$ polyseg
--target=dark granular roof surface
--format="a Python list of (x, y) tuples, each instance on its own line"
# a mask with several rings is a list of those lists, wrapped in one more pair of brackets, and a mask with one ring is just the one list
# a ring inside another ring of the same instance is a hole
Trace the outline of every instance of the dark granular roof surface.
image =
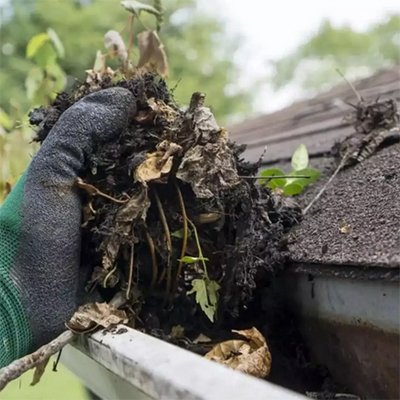
[[(340, 172), (317, 202), (305, 217), (302, 223), (293, 230), (289, 239), (289, 247), (292, 260), (296, 262), (326, 264), (371, 266), (384, 267), (400, 267), (400, 144), (395, 144), (381, 150), (376, 154), (360, 164)], [(318, 182), (311, 193), (316, 194), (329, 177)]]

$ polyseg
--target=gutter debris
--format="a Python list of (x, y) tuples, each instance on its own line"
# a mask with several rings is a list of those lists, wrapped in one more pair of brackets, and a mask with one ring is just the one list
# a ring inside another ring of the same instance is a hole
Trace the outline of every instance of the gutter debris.
[[(41, 143), (61, 114), (76, 101), (93, 91), (114, 86), (128, 88), (138, 100), (136, 116), (117, 141), (97, 149), (87, 162), (86, 170), (77, 183), (83, 198), (83, 222), (82, 263), (91, 267), (92, 274), (86, 285), (87, 291), (99, 290), (105, 299), (109, 300), (118, 293), (125, 297), (122, 320), (132, 327), (204, 355), (208, 358), (260, 377), (266, 377), (271, 369), (271, 356), (267, 341), (257, 328), (233, 331), (246, 338), (232, 340), (232, 330), (256, 325), (259, 317), (260, 294), (265, 287), (272, 285), (274, 276), (283, 269), (287, 255), (284, 235), (302, 219), (302, 212), (296, 202), (257, 184), (257, 179), (247, 179), (258, 174), (259, 163), (247, 163), (240, 157), (245, 148), (230, 141), (227, 131), (219, 126), (209, 108), (205, 106), (205, 94), (194, 93), (189, 107), (185, 112), (176, 103), (164, 80), (152, 72), (136, 73), (131, 79), (114, 82), (108, 73), (93, 76), (72, 94), (61, 93), (50, 107), (37, 109), (31, 115), (31, 124), (38, 126), (37, 139)], [(353, 118), (355, 133), (334, 147), (333, 152), (339, 164), (337, 171), (363, 161), (381, 146), (399, 138), (399, 117), (395, 102), (391, 101), (361, 102), (355, 109)], [(288, 336), (286, 330), (293, 330), (293, 323), (284, 319), (276, 325), (286, 339), (294, 340), (296, 352), (302, 347), (297, 337)], [(313, 398), (332, 398), (315, 396), (329, 376), (314, 368), (312, 373), (319, 383), (310, 386)], [(81, 311), (80, 318), (85, 319), (84, 330), (98, 326), (100, 317), (87, 321)]]

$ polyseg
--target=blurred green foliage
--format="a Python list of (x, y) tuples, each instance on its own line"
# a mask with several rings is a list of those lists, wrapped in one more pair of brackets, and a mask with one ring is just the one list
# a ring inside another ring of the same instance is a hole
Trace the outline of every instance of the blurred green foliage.
[(80, 382), (74, 375), (61, 364), (57, 365), (57, 372), (52, 372), (49, 364), (40, 382), (34, 386), (30, 386), (33, 375), (33, 370), (28, 371), (20, 378), (10, 383), (1, 393), (0, 398), (3, 400), (82, 400), (88, 400), (87, 394)]
[(337, 67), (350, 79), (371, 74), (375, 71), (390, 65), (400, 62), (400, 15), (391, 15), (386, 19), (371, 26), (367, 31), (356, 31), (348, 26), (335, 27), (328, 21), (323, 22), (319, 30), (292, 53), (274, 62), (274, 76), (272, 81), (275, 89), (279, 89), (291, 83), (298, 83), (305, 91), (314, 91), (319, 90), (325, 86), (342, 82), (342, 78), (336, 73)]
[[(71, 89), (76, 83), (84, 80), (86, 70), (93, 67), (97, 50), (105, 51), (103, 42), (104, 34), (111, 29), (120, 31), (127, 44), (129, 35), (128, 22), (130, 14), (120, 4), (119, 0), (13, 0), (3, 2), (0, 11), (0, 94), (0, 202), (9, 189), (8, 183), (14, 184), (27, 165), (36, 148), (29, 143), (32, 136), (27, 116), (32, 107), (48, 103), (64, 87)], [(249, 94), (227, 91), (227, 87), (237, 79), (238, 71), (232, 59), (235, 45), (227, 36), (222, 23), (215, 17), (200, 11), (196, 5), (196, 0), (164, 0), (163, 23), (159, 34), (165, 46), (169, 60), (170, 74), (168, 81), (177, 101), (187, 105), (194, 90), (205, 92), (216, 116), (222, 123), (232, 116), (244, 115), (251, 103)], [(139, 18), (135, 17), (134, 27), (135, 33), (148, 28), (155, 28), (162, 22), (142, 13)], [(139, 56), (137, 48), (133, 42), (132, 60), (137, 61)], [(160, 8), (161, 1), (143, 0)], [(109, 66), (116, 67), (118, 62), (114, 60)]]
[[(83, 81), (85, 70), (92, 67), (97, 49), (103, 50), (103, 36), (108, 30), (113, 29), (120, 31), (127, 43), (128, 34), (127, 23), (129, 15), (121, 6), (119, 0), (12, 0), (3, 10), (0, 31), (1, 71), (0, 72), (0, 107), (7, 111), (13, 110), (11, 104), (26, 111), (32, 104), (26, 95), (25, 81), (32, 66), (32, 61), (26, 58), (25, 49), (30, 38), (51, 28), (57, 33), (65, 48), (65, 57), (58, 62), (67, 75), (69, 88), (73, 85), (76, 79)], [(232, 60), (234, 45), (233, 41), (228, 39), (223, 25), (217, 18), (203, 13), (197, 9), (195, 0), (164, 0), (163, 4), (165, 9), (164, 22), (160, 32), (160, 36), (165, 45), (170, 65), (169, 85), (176, 86), (175, 97), (182, 104), (188, 104), (192, 92), (200, 90), (207, 93), (208, 100), (218, 118), (223, 120), (229, 116), (242, 114), (248, 110), (249, 101), (248, 96), (241, 93), (232, 93), (225, 90), (228, 85), (236, 80), (238, 72)], [(143, 24), (154, 29), (156, 23), (152, 17), (142, 14), (140, 20), (135, 20), (136, 31), (143, 30)], [(133, 58), (137, 60), (138, 52), (134, 47)], [(146, 1), (152, 5), (151, 0)]]

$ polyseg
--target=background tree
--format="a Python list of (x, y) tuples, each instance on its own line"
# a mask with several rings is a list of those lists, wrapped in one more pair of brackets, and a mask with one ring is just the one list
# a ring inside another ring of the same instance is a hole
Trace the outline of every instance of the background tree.
[(371, 26), (367, 31), (355, 31), (348, 26), (334, 27), (328, 20), (322, 23), (319, 30), (292, 53), (273, 63), (275, 73), (272, 80), (274, 89), (280, 89), (289, 84), (297, 84), (306, 92), (313, 92), (341, 81), (342, 79), (336, 72), (337, 67), (345, 74), (348, 79), (353, 79), (371, 74), (380, 69), (400, 62), (400, 15), (391, 15), (386, 20)]
[[(108, 30), (113, 29), (122, 32), (124, 38), (128, 39), (127, 24), (128, 14), (120, 5), (120, 0), (12, 0), (2, 11), (2, 20), (0, 31), (1, 68), (0, 73), (0, 106), (9, 112), (11, 105), (27, 110), (31, 105), (26, 97), (25, 79), (33, 63), (25, 57), (26, 45), (31, 37), (50, 28), (55, 29), (65, 48), (65, 57), (59, 62), (67, 75), (69, 87), (76, 81), (84, 78), (85, 70), (92, 67), (97, 49), (104, 50), (103, 37)], [(165, 45), (170, 65), (169, 85), (175, 88), (174, 95), (181, 104), (187, 104), (193, 91), (200, 90), (207, 93), (208, 101), (219, 118), (225, 120), (233, 115), (242, 115), (248, 110), (249, 94), (226, 92), (225, 87), (236, 80), (238, 72), (230, 56), (234, 50), (233, 41), (227, 37), (222, 23), (215, 17), (201, 13), (196, 7), (196, 0), (164, 0), (165, 22), (161, 29), (160, 36)], [(136, 30), (144, 30), (142, 22), (147, 26), (154, 26), (154, 20), (143, 15), (141, 21), (135, 20)], [(137, 51), (134, 47), (133, 59), (138, 57)]]

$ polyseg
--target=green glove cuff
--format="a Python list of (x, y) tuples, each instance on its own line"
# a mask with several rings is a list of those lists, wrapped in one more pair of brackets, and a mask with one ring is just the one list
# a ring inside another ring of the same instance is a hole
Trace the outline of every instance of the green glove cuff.
[(24, 186), (26, 177), (24, 173), (0, 209), (0, 367), (4, 367), (14, 360), (25, 355), (29, 352), (32, 341), (32, 335), (30, 329), (29, 324), (23, 309), (18, 291), (13, 282), (10, 276), (10, 270), (12, 266), (18, 250), (22, 218), (20, 212), (20, 208), (24, 194)]

